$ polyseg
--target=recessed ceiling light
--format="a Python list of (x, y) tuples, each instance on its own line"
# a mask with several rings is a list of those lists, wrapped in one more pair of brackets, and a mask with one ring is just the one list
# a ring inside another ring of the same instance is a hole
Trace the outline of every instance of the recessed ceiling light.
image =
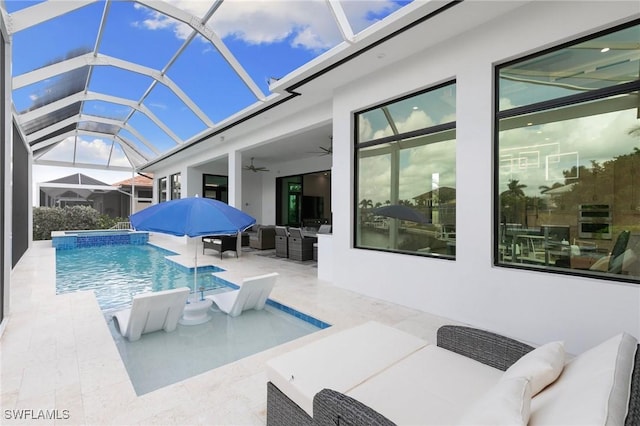
[(413, 106), (412, 108), (413, 110), (417, 110), (420, 109), (416, 106)]
[(607, 52), (611, 49), (608, 47), (606, 47), (600, 50), (602, 51), (600, 52), (605, 53)]
[(534, 124), (532, 122), (528, 122), (527, 125), (527, 126), (531, 126)]

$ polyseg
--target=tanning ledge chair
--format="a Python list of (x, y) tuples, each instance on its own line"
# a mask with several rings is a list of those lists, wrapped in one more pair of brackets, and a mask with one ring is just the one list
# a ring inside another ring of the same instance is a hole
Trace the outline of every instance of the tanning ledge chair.
[(140, 294), (133, 296), (132, 307), (115, 313), (113, 317), (115, 325), (120, 333), (130, 341), (135, 341), (139, 340), (142, 334), (163, 330), (166, 332), (171, 332), (175, 330), (179, 320), (184, 310), (186, 302), (190, 292), (189, 287), (183, 287), (179, 288), (155, 292), (151, 292)]
[(244, 279), (241, 287), (237, 290), (206, 296), (206, 299), (212, 300), (220, 310), (233, 317), (240, 315), (245, 310), (254, 309), (258, 310), (263, 309), (267, 299), (275, 284), (278, 273), (272, 273)]

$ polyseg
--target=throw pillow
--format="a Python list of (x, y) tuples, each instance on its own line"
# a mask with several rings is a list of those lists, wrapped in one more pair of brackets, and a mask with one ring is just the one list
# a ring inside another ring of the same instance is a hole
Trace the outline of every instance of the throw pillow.
[(529, 422), (531, 401), (532, 396), (530, 383), (528, 379), (524, 377), (516, 377), (512, 378), (504, 378), (499, 381), (481, 398), (469, 407), (459, 422), (459, 426), (525, 426)]
[(555, 381), (563, 370), (565, 362), (564, 342), (550, 342), (533, 350), (521, 358), (504, 372), (503, 378), (524, 377), (528, 378), (531, 383), (532, 396), (534, 396), (547, 386)]

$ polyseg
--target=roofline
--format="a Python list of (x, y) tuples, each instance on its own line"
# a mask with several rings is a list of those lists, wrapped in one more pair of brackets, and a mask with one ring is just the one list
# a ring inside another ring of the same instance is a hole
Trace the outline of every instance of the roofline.
[(239, 125), (270, 110), (296, 97), (301, 95), (296, 89), (348, 62), (368, 51), (393, 38), (434, 17), (456, 5), (461, 3), (465, 0), (453, 0), (443, 6), (425, 15), (420, 17), (385, 36), (367, 45), (339, 60), (327, 66), (322, 68), (299, 81), (292, 84), (284, 89), (288, 96), (262, 108), (259, 108), (245, 116), (239, 118), (217, 129), (214, 129), (190, 143), (186, 143), (163, 155), (139, 167), (138, 170), (143, 170), (153, 165), (168, 159), (179, 153), (188, 149), (215, 136)]

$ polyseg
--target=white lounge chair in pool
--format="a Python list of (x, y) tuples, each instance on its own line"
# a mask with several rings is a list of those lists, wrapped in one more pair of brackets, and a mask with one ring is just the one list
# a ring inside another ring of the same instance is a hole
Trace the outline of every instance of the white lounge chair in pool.
[(204, 297), (213, 301), (221, 311), (233, 317), (240, 315), (245, 310), (254, 309), (258, 310), (263, 309), (267, 299), (275, 284), (278, 273), (272, 273), (243, 279), (240, 289), (211, 295)]
[(190, 292), (189, 287), (182, 287), (180, 288), (167, 290), (156, 292), (151, 292), (140, 294), (133, 296), (132, 307), (115, 313), (113, 317), (115, 323), (120, 333), (130, 341), (134, 341), (139, 340), (142, 334), (163, 330), (168, 333), (175, 330), (178, 322), (184, 310), (186, 302)]

